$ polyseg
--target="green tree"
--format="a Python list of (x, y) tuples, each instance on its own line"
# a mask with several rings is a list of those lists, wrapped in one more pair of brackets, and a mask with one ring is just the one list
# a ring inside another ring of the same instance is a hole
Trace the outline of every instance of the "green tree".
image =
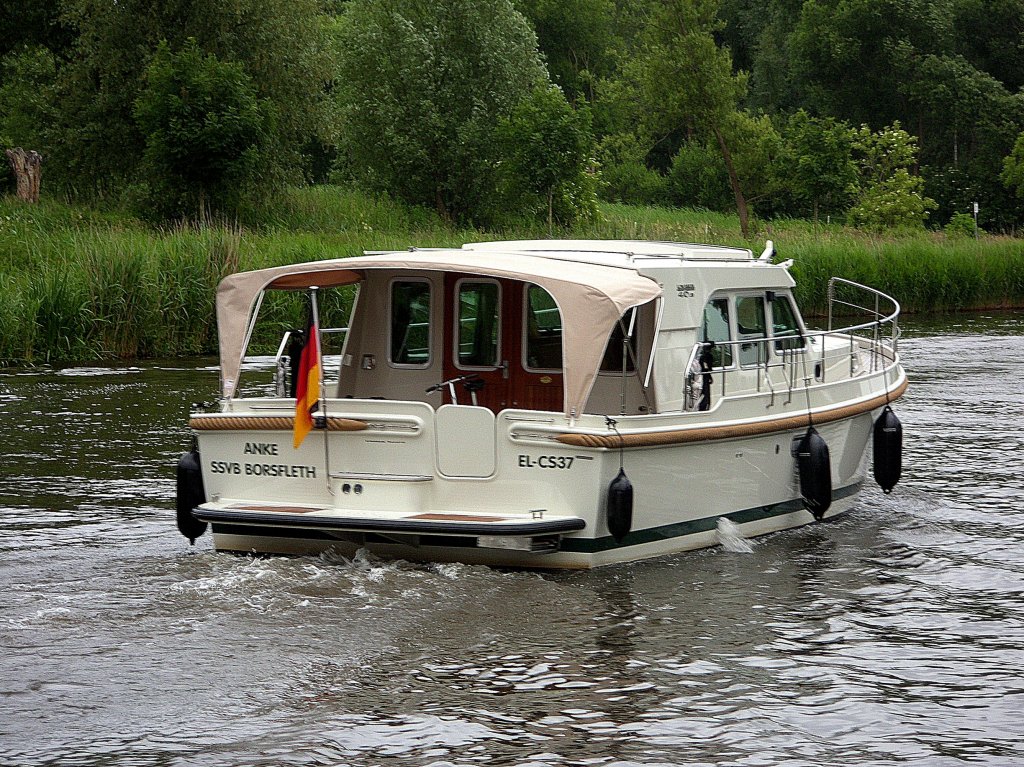
[(858, 201), (849, 212), (848, 217), (852, 225), (877, 232), (886, 229), (918, 228), (922, 227), (931, 210), (936, 207), (935, 202), (924, 195), (924, 181), (919, 177), (911, 175), (906, 169), (900, 168), (889, 178), (872, 185), (865, 190)]
[(545, 202), (549, 229), (553, 227), (556, 198), (561, 203), (562, 219), (567, 220), (595, 212), (593, 184), (588, 183), (588, 170), (594, 147), (588, 111), (574, 110), (557, 87), (539, 88), (513, 108), (510, 116), (500, 121), (498, 138), (502, 145), (503, 172), (511, 189), (522, 189), (524, 194), (514, 194), (518, 200), (525, 196), (538, 196)]
[(950, 19), (949, 0), (805, 0), (791, 39), (795, 73), (801, 81), (805, 105), (812, 113), (829, 114), (857, 124), (864, 123), (877, 128), (897, 120), (907, 120), (912, 117), (906, 109), (902, 85), (910, 80), (908, 50), (918, 55), (947, 52), (952, 48), (953, 31)]
[(76, 33), (72, 56), (58, 68), (59, 118), (47, 133), (48, 173), (58, 176), (68, 190), (116, 193), (124, 184), (136, 181), (146, 149), (146, 137), (135, 120), (134, 106), (145, 81), (144, 75), (162, 39), (174, 50), (179, 50), (193, 37), (201, 51), (240, 64), (273, 117), (261, 175), (265, 191), (304, 180), (303, 147), (314, 138), (329, 140), (332, 114), (326, 91), (334, 79), (332, 21), (321, 12), (320, 0), (235, 0), (230, 3), (196, 0), (169, 3), (158, 0), (121, 0), (115, 3), (97, 3), (92, 0), (63, 0), (63, 22)]
[(56, 76), (56, 62), (52, 53), (45, 48), (37, 46), (25, 46), (9, 53), (0, 60), (0, 149), (17, 145), (30, 149), (41, 149), (43, 145), (43, 130), (54, 118), (53, 89)]
[(667, 180), (657, 171), (648, 167), (645, 161), (647, 149), (634, 132), (623, 131), (608, 134), (598, 143), (597, 152), (601, 169), (602, 186), (600, 192), (603, 198), (612, 202), (642, 205), (664, 205), (668, 192)]
[(145, 74), (145, 85), (135, 103), (134, 115), (146, 139), (140, 178), (150, 189), (148, 204), (163, 217), (205, 216), (207, 212), (236, 213), (244, 191), (258, 179), (271, 129), (268, 101), (258, 99), (255, 85), (238, 62), (221, 62), (213, 54), (203, 54), (195, 40), (189, 39), (180, 52), (173, 53), (166, 41), (160, 45)]
[(575, 102), (581, 99), (593, 102), (597, 80), (610, 74), (613, 65), (611, 50), (617, 43), (615, 4), (613, 0), (515, 0), (515, 7), (532, 22), (552, 81), (561, 87), (570, 101)]
[(370, 0), (350, 0), (340, 36), (342, 53), (337, 93), (340, 114), (341, 150), (344, 169), (360, 182), (385, 191), (413, 204), (433, 206), (443, 218), (479, 219), (494, 215), (497, 184), (496, 127), (519, 103), (549, 82), (537, 50), (536, 36), (525, 18), (506, 0), (455, 0), (443, 3), (425, 3), (414, 0), (381, 3)]
[(744, 236), (749, 232), (749, 216), (746, 199), (734, 161), (728, 135), (739, 102), (745, 93), (746, 76), (733, 73), (730, 52), (716, 44), (714, 33), (722, 27), (716, 16), (717, 4), (716, 0), (657, 0), (652, 7), (649, 21), (642, 33), (638, 49), (632, 53), (623, 67), (623, 77), (629, 86), (628, 91), (635, 105), (635, 114), (654, 145), (674, 135), (709, 137), (715, 140), (723, 157)]
[(0, 17), (4, 23), (0, 25), (0, 58), (24, 48), (43, 47), (56, 56), (63, 56), (68, 51), (73, 39), (72, 30), (61, 21), (61, 0), (33, 0), (29, 2), (22, 0), (0, 0)]
[(784, 181), (795, 198), (811, 206), (814, 222), (818, 222), (821, 206), (831, 212), (845, 210), (858, 187), (858, 169), (853, 157), (853, 146), (856, 132), (845, 123), (829, 118), (813, 118), (802, 109), (789, 118), (783, 133), (785, 149), (782, 170)]
[(956, 52), (964, 57), (972, 66), (996, 79), (1010, 92), (1017, 92), (1024, 84), (1024, 46), (1020, 43), (1024, 35), (1024, 0), (956, 0), (954, 4), (952, 25), (956, 33)]
[(667, 178), (669, 197), (676, 206), (723, 211), (728, 210), (734, 203), (726, 168), (719, 147), (705, 142), (694, 140), (683, 143), (674, 157)]
[(1024, 198), (1024, 131), (1017, 138), (1013, 148), (1009, 155), (1004, 158), (1002, 171), (1000, 177), (1005, 186), (1012, 191), (1019, 198)]
[(1006, 227), (1022, 216), (997, 181), (1001, 160), (1009, 151), (1015, 136), (1024, 126), (1024, 99), (1018, 91), (1022, 80), (1020, 35), (1024, 27), (1024, 1), (1015, 0), (806, 0), (788, 44), (793, 64), (791, 71), (803, 104), (813, 114), (834, 116), (855, 124), (864, 123), (876, 130), (899, 119), (919, 140), (919, 172), (941, 204), (942, 219), (962, 209), (964, 189), (971, 189), (967, 199), (980, 200), (983, 212)]
[(853, 144), (860, 177), (860, 196), (848, 214), (851, 223), (862, 228), (878, 231), (891, 228), (920, 228), (930, 212), (937, 207), (936, 202), (924, 194), (924, 182), (922, 178), (911, 174), (910, 169), (916, 165), (917, 147), (916, 140), (897, 123), (874, 133), (866, 124), (857, 131)]

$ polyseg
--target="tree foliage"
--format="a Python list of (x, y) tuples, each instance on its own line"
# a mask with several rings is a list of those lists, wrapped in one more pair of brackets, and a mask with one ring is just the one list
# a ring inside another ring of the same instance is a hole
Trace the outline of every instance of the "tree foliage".
[(537, 35), (539, 48), (544, 55), (552, 81), (561, 87), (569, 100), (575, 102), (582, 99), (593, 102), (598, 79), (609, 75), (613, 68), (613, 50), (618, 45), (617, 14), (614, 0), (516, 0), (515, 6), (532, 23)]
[(746, 89), (746, 76), (733, 72), (729, 50), (717, 46), (713, 33), (720, 28), (716, 0), (657, 0), (652, 6), (649, 20), (640, 37), (637, 49), (631, 53), (621, 72), (628, 86), (625, 95), (633, 101), (640, 124), (653, 144), (667, 140), (674, 134), (695, 134), (702, 137), (712, 137), (717, 141), (726, 166), (744, 234), (747, 230), (747, 213), (745, 195), (734, 167), (727, 133), (730, 122)]
[(22, 146), (29, 148), (42, 147), (42, 128), (54, 119), (55, 113), (52, 97), (57, 65), (53, 55), (48, 49), (38, 46), (23, 46), (10, 52), (0, 60), (0, 147)]
[(1024, 198), (1024, 131), (1017, 138), (1012, 151), (1004, 160), (1002, 173), (1000, 177), (1007, 188), (1013, 191), (1018, 198)]
[(219, 61), (213, 54), (203, 54), (195, 40), (190, 38), (179, 52), (172, 52), (166, 41), (159, 46), (145, 74), (145, 85), (135, 103), (134, 116), (144, 136), (145, 148), (139, 177), (149, 193), (145, 202), (163, 217), (205, 216), (207, 212), (236, 212), (244, 192), (258, 180), (272, 126), (269, 102), (258, 98), (255, 85), (239, 63)]
[(896, 123), (875, 133), (865, 124), (855, 134), (853, 147), (860, 174), (860, 195), (847, 216), (853, 225), (872, 230), (922, 227), (930, 212), (937, 207), (935, 201), (925, 195), (923, 178), (911, 174), (910, 170), (916, 163), (917, 147), (916, 140)]
[(593, 152), (594, 141), (590, 128), (589, 113), (585, 110), (574, 110), (558, 87), (536, 88), (527, 98), (513, 108), (511, 115), (500, 122), (497, 134), (503, 159), (501, 169), (515, 201), (533, 197), (542, 201), (540, 208), (546, 209), (549, 228), (553, 225), (557, 205), (560, 219), (566, 221), (594, 215), (594, 191), (588, 168)]
[[(532, 215), (565, 221), (592, 209), (594, 188), (611, 200), (737, 209), (746, 228), (749, 207), (761, 216), (841, 214), (857, 204), (856, 221), (887, 206), (907, 212), (877, 220), (944, 222), (980, 203), (979, 223), (992, 232), (1024, 227), (1016, 175), (1024, 116), (1024, 0), (534, 0), (389, 0), (174, 0), (37, 0), (0, 2), (0, 143), (27, 145), (46, 156), (46, 192), (161, 201), (161, 210), (234, 209), (284, 186), (334, 174), (402, 200), (435, 208), (451, 219), (495, 223), (507, 216)], [(172, 91), (157, 92), (158, 70), (169, 63), (217, 96), (203, 109), (191, 108), (157, 130), (153, 105), (161, 103), (169, 120)], [(883, 151), (872, 176), (863, 145), (854, 174), (850, 132), (883, 132), (897, 122), (916, 142), (912, 164)], [(561, 162), (590, 140), (596, 138), (596, 163)], [(562, 176), (553, 184), (541, 178), (560, 164)], [(188, 166), (211, 169), (197, 183)], [(188, 67), (183, 54), (192, 44), (198, 56)], [(214, 102), (240, 117), (232, 123)]]
[(496, 213), (499, 160), (495, 135), (498, 124), (537, 88), (547, 88), (548, 78), (537, 50), (536, 36), (525, 18), (506, 0), (456, 0), (439, 4), (409, 0), (381, 3), (370, 0), (352, 0), (347, 8), (341, 33), (342, 56), (337, 96), (340, 111), (341, 149), (347, 171), (358, 181), (390, 193), (410, 203), (433, 206), (444, 218), (485, 220)]
[(166, 40), (171, 51), (179, 51), (193, 38), (199, 50), (242, 68), (271, 118), (261, 173), (267, 191), (280, 184), (302, 181), (305, 147), (312, 138), (329, 139), (331, 116), (326, 90), (334, 78), (330, 27), (316, 0), (239, 0), (229, 3), (196, 0), (168, 3), (157, 0), (121, 0), (116, 3), (97, 3), (90, 0), (64, 0), (62, 21), (76, 33), (71, 56), (59, 66), (54, 98), (60, 103), (58, 118), (44, 133), (49, 172), (68, 190), (109, 194), (138, 181), (147, 147), (147, 134), (136, 121), (135, 104), (146, 81), (145, 74), (161, 42)]
[(846, 124), (831, 118), (814, 118), (801, 109), (789, 118), (784, 131), (784, 158), (782, 164), (783, 185), (787, 187), (792, 195), (803, 204), (810, 205), (813, 218), (816, 223), (822, 209), (831, 214), (845, 210), (858, 187), (858, 169), (853, 158), (855, 131)]

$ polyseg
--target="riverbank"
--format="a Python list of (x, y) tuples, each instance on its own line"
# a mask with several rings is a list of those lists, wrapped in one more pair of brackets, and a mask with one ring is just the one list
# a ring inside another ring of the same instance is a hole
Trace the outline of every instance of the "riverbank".
[[(215, 224), (158, 229), (123, 215), (47, 201), (31, 206), (0, 197), (0, 362), (7, 364), (189, 356), (216, 352), (213, 300), (217, 282), (228, 273), (292, 262), (352, 256), (368, 250), (453, 246), (476, 240), (548, 237), (548, 229), (538, 224), (500, 232), (450, 226), (431, 213), (335, 187), (290, 190), (272, 215), (264, 215), (257, 226)], [(840, 226), (793, 221), (757, 222), (750, 241), (742, 239), (736, 217), (708, 212), (603, 204), (600, 219), (552, 233), (557, 237), (695, 241), (747, 247), (760, 253), (766, 239), (773, 239), (781, 259), (793, 258), (800, 302), (807, 314), (824, 310), (825, 283), (834, 275), (867, 284), (897, 297), (907, 312), (943, 312), (1024, 306), (1024, 241), (997, 237), (952, 239), (941, 233), (878, 237)], [(275, 307), (282, 325), (294, 324), (295, 303), (284, 298)]]

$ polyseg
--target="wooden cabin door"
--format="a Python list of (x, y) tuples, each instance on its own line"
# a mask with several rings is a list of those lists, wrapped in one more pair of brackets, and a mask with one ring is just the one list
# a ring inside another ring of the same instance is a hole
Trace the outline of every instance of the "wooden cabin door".
[[(445, 283), (445, 311), (444, 378), (448, 379), (469, 374), (483, 381), (483, 386), (477, 393), (477, 403), (496, 413), (506, 408), (562, 410), (561, 321), (549, 295), (537, 287), (520, 282), (470, 275), (447, 275)], [(462, 384), (457, 384), (458, 404), (472, 404), (471, 396)]]

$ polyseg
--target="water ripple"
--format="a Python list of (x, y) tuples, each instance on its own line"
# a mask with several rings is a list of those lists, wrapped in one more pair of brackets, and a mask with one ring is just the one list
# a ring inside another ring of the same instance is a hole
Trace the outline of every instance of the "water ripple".
[[(997, 331), (956, 336), (910, 335), (902, 344), (913, 377), (910, 392), (898, 405), (906, 444), (904, 481), (889, 497), (870, 488), (844, 518), (747, 542), (720, 531), (722, 547), (586, 573), (503, 572), (482, 567), (384, 562), (369, 555), (258, 559), (214, 554), (206, 537), (193, 548), (173, 530), (173, 464), (187, 444), (187, 404), (216, 390), (216, 369), (204, 364), (0, 374), (0, 408), (21, 426), (7, 438), (8, 469), (0, 479), (0, 644), (0, 765), (146, 766), (245, 765), (553, 766), (612, 765), (1004, 765), (1024, 762), (1018, 712), (1024, 707), (1024, 490), (1019, 381), (1024, 373), (1024, 340), (1002, 319)], [(981, 370), (977, 354), (995, 363)]]

